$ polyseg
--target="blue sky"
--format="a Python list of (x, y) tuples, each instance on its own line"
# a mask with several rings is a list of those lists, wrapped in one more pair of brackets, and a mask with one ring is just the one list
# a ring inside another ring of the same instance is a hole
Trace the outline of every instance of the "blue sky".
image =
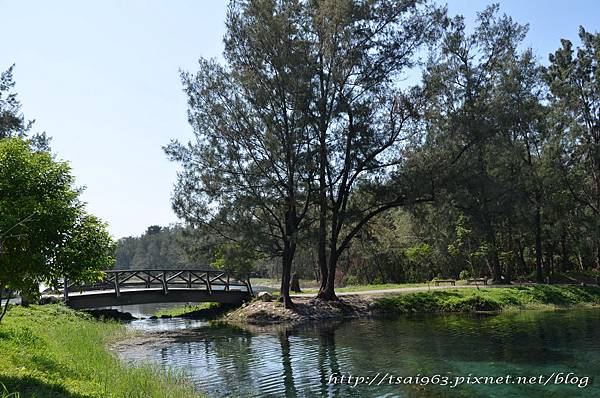
[[(52, 147), (58, 158), (70, 161), (78, 184), (86, 187), (83, 197), (90, 211), (108, 222), (111, 234), (116, 238), (140, 234), (151, 224), (166, 225), (177, 221), (170, 204), (171, 190), (176, 177), (177, 165), (167, 161), (161, 148), (172, 138), (186, 140), (193, 134), (186, 120), (186, 99), (182, 91), (178, 69), (195, 71), (198, 57), (218, 57), (222, 50), (226, 1), (214, 0), (88, 0), (84, 1), (0, 0), (2, 39), (0, 43), (0, 69), (5, 70), (14, 62), (16, 86), (26, 117), (36, 119), (35, 130), (47, 132), (52, 138)], [(595, 0), (510, 0), (501, 2), (501, 10), (522, 23), (529, 23), (530, 30), (524, 44), (535, 49), (536, 54), (545, 62), (549, 53), (559, 46), (560, 38), (576, 39), (579, 24), (591, 31), (600, 31), (600, 2)], [(489, 2), (474, 0), (452, 0), (448, 2), (449, 14), (463, 13), (469, 23)]]

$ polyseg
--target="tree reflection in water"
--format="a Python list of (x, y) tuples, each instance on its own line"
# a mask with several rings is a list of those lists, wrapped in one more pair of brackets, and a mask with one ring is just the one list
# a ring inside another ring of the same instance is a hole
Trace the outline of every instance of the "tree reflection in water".
[(476, 397), (503, 396), (528, 397), (576, 396), (579, 392), (591, 396), (600, 396), (600, 388), (593, 382), (584, 391), (570, 386), (466, 386), (451, 390), (447, 387), (406, 385), (351, 386), (329, 384), (329, 376), (344, 374), (371, 376), (380, 371), (402, 376), (442, 374), (452, 377), (456, 375), (533, 375), (572, 371), (581, 376), (600, 375), (600, 311), (596, 309), (572, 309), (568, 311), (521, 311), (491, 316), (471, 315), (419, 315), (388, 319), (355, 320), (338, 324), (321, 323), (290, 329), (283, 328), (269, 329), (259, 328), (203, 327), (195, 330), (173, 331), (173, 337), (163, 344), (149, 345), (145, 353), (135, 350), (122, 352), (122, 357), (131, 360), (145, 359), (161, 363), (166, 367), (182, 370), (189, 375), (200, 391), (211, 397), (240, 396), (332, 397), (367, 396), (406, 397)]

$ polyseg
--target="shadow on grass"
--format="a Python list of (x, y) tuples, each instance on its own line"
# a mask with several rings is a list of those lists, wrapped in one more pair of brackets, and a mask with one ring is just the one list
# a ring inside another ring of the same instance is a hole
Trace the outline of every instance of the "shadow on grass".
[[(16, 376), (12, 376), (0, 375), (0, 381), (5, 387), (9, 394), (14, 394), (8, 396), (12, 397), (27, 398), (25, 397), (48, 398), (87, 398), (92, 397), (89, 395), (82, 395), (69, 392), (63, 387), (59, 385), (45, 382), (30, 376), (24, 376), (20, 377)], [(0, 393), (2, 389), (0, 385)], [(20, 395), (15, 395), (17, 393)]]

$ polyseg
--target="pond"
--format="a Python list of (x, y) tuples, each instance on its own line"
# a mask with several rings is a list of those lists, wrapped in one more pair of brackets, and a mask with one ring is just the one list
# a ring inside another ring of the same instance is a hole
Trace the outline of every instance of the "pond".
[(486, 397), (600, 397), (600, 386), (593, 379), (600, 374), (600, 309), (572, 309), (574, 310), (508, 312), (495, 315), (424, 315), (387, 319), (350, 320), (335, 324), (310, 325), (291, 329), (250, 331), (181, 320), (145, 320), (133, 322), (130, 327), (151, 330), (194, 328), (193, 334), (166, 345), (122, 352), (122, 357), (134, 362), (147, 361), (186, 372), (199, 390), (211, 397), (241, 396), (270, 397)]

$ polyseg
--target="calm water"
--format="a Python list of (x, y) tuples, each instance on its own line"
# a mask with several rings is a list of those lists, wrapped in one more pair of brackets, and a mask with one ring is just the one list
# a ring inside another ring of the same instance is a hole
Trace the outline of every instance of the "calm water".
[[(430, 315), (381, 320), (354, 320), (337, 324), (303, 327), (291, 330), (254, 333), (223, 327), (211, 326), (203, 322), (188, 324), (180, 320), (137, 321), (130, 326), (152, 330), (195, 327), (194, 335), (163, 347), (157, 347), (142, 351), (125, 352), (123, 356), (133, 361), (149, 361), (187, 372), (199, 390), (211, 397), (239, 396), (270, 397), (481, 397), (600, 397), (600, 379), (596, 383), (593, 377), (600, 376), (600, 309), (582, 309), (570, 311), (541, 312), (535, 311), (508, 313), (492, 316), (454, 315)], [(395, 376), (448, 376), (451, 385), (455, 376), (534, 376), (573, 372), (579, 377), (590, 376), (587, 387), (556, 385), (551, 381), (546, 386), (500, 385), (464, 385), (454, 388), (430, 385), (391, 385), (377, 381), (371, 385), (350, 386), (329, 384), (332, 375), (346, 374), (374, 377), (379, 371), (381, 379), (386, 372)]]

